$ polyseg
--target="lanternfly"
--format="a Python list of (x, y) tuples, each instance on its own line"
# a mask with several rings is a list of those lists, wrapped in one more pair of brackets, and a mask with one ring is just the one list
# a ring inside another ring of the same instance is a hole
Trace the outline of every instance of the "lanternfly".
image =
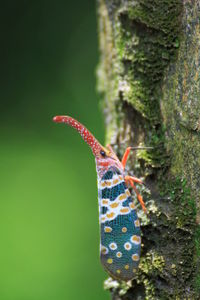
[(100, 255), (101, 261), (106, 271), (115, 279), (127, 281), (133, 278), (139, 264), (141, 248), (141, 236), (140, 223), (128, 188), (129, 184), (133, 188), (142, 207), (146, 213), (146, 209), (142, 197), (137, 190), (134, 183), (142, 184), (142, 181), (136, 177), (125, 175), (125, 167), (130, 152), (132, 148), (130, 147), (127, 148), (121, 161), (118, 158), (110, 145), (103, 147), (87, 129), (80, 123), (74, 119), (68, 116), (57, 116), (53, 118), (53, 122), (65, 123), (76, 129), (80, 134), (84, 140), (90, 147), (95, 157), (96, 163), (98, 190), (99, 211), (100, 235)]

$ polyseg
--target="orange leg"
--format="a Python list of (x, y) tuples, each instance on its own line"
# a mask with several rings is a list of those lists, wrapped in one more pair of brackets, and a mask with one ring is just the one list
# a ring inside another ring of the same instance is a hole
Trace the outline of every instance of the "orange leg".
[[(134, 181), (131, 176), (125, 176), (125, 181), (131, 185), (134, 190), (141, 205), (143, 210), (145, 213), (147, 212), (142, 196), (140, 195), (133, 182), (138, 182), (136, 181)], [(134, 178), (135, 180), (135, 177), (133, 177)], [(140, 179), (138, 179), (136, 178), (138, 180)]]
[(124, 168), (125, 168), (128, 157), (130, 153), (131, 147), (129, 147), (126, 149), (121, 162)]
[(127, 160), (131, 150), (140, 150), (149, 149), (153, 149), (153, 147), (127, 147), (124, 154), (121, 162), (124, 168), (125, 168)]
[(142, 182), (143, 181), (135, 177), (127, 175), (127, 176), (124, 177), (128, 179), (126, 180), (130, 180), (136, 183), (137, 183), (141, 184), (146, 185)]

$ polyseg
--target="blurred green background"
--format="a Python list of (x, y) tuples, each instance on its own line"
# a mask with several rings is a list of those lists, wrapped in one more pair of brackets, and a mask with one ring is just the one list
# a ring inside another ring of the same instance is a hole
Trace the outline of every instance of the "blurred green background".
[(103, 122), (95, 89), (95, 70), (98, 60), (97, 28), (95, 0), (64, 1), (2, 1), (0, 15), (1, 45), (0, 49), (1, 69), (1, 107), (0, 130), (1, 134), (0, 159), (1, 180), (0, 199), (0, 234), (1, 238), (0, 255), (0, 300), (22, 300), (109, 299), (109, 293), (102, 290), (103, 280), (107, 277), (100, 264), (99, 257), (99, 237), (96, 175), (94, 159), (90, 150), (75, 130), (66, 126), (52, 123), (52, 116), (59, 114), (67, 114), (75, 117), (89, 128), (99, 140), (103, 143)]

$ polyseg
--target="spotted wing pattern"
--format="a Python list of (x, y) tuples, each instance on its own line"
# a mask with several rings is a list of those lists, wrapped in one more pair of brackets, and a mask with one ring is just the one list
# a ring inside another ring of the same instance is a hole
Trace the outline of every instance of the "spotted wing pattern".
[(118, 169), (111, 167), (104, 175), (98, 183), (99, 213), (101, 234), (100, 251), (101, 262), (108, 273), (114, 278), (127, 281), (133, 278), (139, 263), (141, 247), (141, 238), (140, 225), (132, 199), (123, 177)]

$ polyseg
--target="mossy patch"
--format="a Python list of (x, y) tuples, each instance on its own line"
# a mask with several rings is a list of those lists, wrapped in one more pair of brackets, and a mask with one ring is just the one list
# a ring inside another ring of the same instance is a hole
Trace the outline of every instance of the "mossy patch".
[[(195, 275), (199, 252), (200, 236), (195, 224), (196, 210), (195, 202), (188, 187), (191, 183), (185, 180), (186, 175), (183, 171), (183, 165), (185, 158), (179, 148), (185, 148), (184, 140), (178, 137), (183, 134), (185, 123), (181, 127), (173, 126), (177, 133), (170, 133), (164, 124), (170, 127), (163, 119), (160, 106), (163, 95), (163, 79), (168, 68), (177, 55), (177, 50), (181, 45), (181, 36), (180, 32), (182, 7), (183, 3), (181, 0), (152, 0), (130, 1), (100, 0), (102, 18), (106, 18), (105, 24), (109, 24), (109, 30), (101, 30), (100, 37), (102, 48), (100, 80), (103, 85), (102, 90), (104, 94), (107, 130), (107, 141), (118, 144), (129, 141), (131, 146), (141, 143), (141, 145), (153, 146), (154, 150), (137, 152), (134, 163), (136, 174), (146, 177), (152, 190), (152, 195), (148, 195), (149, 217), (147, 222), (142, 222), (142, 229), (143, 235), (142, 240), (144, 245), (142, 253), (141, 264), (136, 278), (133, 282), (133, 286), (122, 290), (127, 293), (123, 297), (116, 293), (116, 299), (132, 299), (131, 295), (143, 295), (143, 299), (160, 299), (164, 300), (175, 299), (197, 299), (194, 290), (194, 285), (196, 290), (200, 290), (200, 275)], [(168, 120), (171, 117), (176, 119), (176, 113), (168, 103), (172, 103), (176, 94), (174, 80), (169, 88), (172, 94), (169, 100), (165, 98), (166, 106), (168, 110)], [(173, 148), (174, 141), (170, 136), (165, 137), (167, 133), (174, 134), (175, 140), (178, 135), (176, 153)], [(177, 159), (171, 162), (172, 152)], [(140, 169), (136, 167), (140, 161)], [(169, 148), (170, 138), (172, 142)]]
[(160, 123), (160, 111), (159, 100), (161, 81), (163, 77), (164, 71), (173, 57), (179, 44), (180, 19), (181, 7), (181, 1), (171, 0), (167, 1), (159, 0), (155, 1), (151, 0), (142, 0), (128, 5), (124, 8), (120, 10), (117, 16), (118, 20), (115, 30), (116, 45), (118, 53), (122, 66), (122, 74), (121, 74), (123, 85), (122, 91), (124, 100), (130, 102), (142, 115), (150, 120), (154, 123)]
[(200, 295), (200, 227), (199, 225), (196, 229), (195, 236), (195, 240), (196, 254), (196, 258), (195, 262), (197, 266), (197, 272), (195, 280), (195, 288), (198, 294), (199, 293)]
[(197, 214), (195, 200), (191, 195), (191, 191), (187, 185), (187, 183), (186, 179), (182, 179), (177, 177), (178, 178), (171, 178), (167, 181), (163, 182), (163, 180), (160, 180), (159, 185), (160, 185), (161, 193), (160, 191), (161, 196), (168, 195), (169, 199), (169, 201), (173, 203), (176, 208), (176, 218), (177, 228), (182, 228), (190, 224), (194, 226), (196, 218), (196, 212)]

